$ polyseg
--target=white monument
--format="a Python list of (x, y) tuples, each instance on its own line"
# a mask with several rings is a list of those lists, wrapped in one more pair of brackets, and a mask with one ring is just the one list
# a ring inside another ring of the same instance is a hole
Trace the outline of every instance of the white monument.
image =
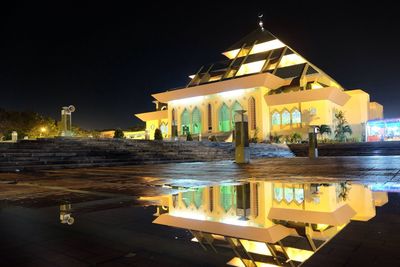
[(68, 106), (62, 107), (61, 114), (61, 136), (71, 136), (73, 135), (72, 128), (72, 118), (71, 114), (75, 111), (75, 107), (72, 105)]

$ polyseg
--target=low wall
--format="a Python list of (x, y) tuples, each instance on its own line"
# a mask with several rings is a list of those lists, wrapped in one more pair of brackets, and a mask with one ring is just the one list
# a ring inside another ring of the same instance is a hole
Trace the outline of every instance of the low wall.
[[(388, 155), (400, 155), (400, 142), (396, 141), (392, 141), (388, 142), (370, 142), (348, 143), (326, 144), (318, 144), (318, 152), (320, 156), (370, 156), (379, 155), (383, 156)], [(306, 157), (308, 156), (308, 144), (290, 144), (289, 147), (295, 156)]]

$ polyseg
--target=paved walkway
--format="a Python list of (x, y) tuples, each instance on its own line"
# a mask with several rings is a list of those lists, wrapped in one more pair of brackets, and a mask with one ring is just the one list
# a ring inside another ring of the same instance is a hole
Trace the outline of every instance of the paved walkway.
[(83, 169), (67, 169), (27, 173), (7, 173), (0, 174), (0, 199), (5, 199), (13, 203), (28, 205), (48, 205), (53, 199), (55, 203), (65, 199), (74, 202), (120, 196), (126, 196), (157, 195), (161, 193), (171, 193), (173, 189), (163, 188), (165, 184), (185, 187), (192, 186), (207, 185), (253, 178), (271, 180), (301, 180), (307, 182), (344, 180), (370, 182), (389, 182), (398, 183), (400, 178), (400, 156), (378, 157), (326, 157), (313, 160), (306, 158), (282, 158), (253, 160), (251, 164), (243, 165), (236, 164), (231, 161), (191, 163), (181, 163), (116, 167), (93, 168)]

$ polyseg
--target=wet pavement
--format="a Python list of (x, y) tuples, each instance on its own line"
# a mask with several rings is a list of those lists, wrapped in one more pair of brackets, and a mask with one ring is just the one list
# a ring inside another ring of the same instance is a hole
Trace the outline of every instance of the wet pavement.
[[(398, 185), (400, 176), (400, 157), (348, 157), (322, 158), (315, 160), (303, 158), (255, 160), (249, 165), (237, 165), (230, 161), (218, 162), (166, 164), (155, 165), (84, 169), (71, 169), (48, 171), (33, 173), (0, 173), (0, 260), (8, 266), (182, 266), (225, 266), (226, 262), (235, 255), (230, 250), (221, 248), (217, 254), (201, 250), (198, 244), (191, 242), (191, 236), (187, 230), (177, 229), (151, 223), (154, 219), (155, 207), (139, 200), (139, 196), (156, 196), (170, 194), (195, 186), (205, 186), (236, 182), (240, 180), (324, 182), (345, 181), (371, 183), (378, 183), (387, 187)], [(310, 259), (305, 266), (320, 266), (321, 262), (332, 260), (332, 266), (360, 266), (350, 259), (355, 252), (359, 260), (366, 252), (375, 250), (375, 255), (392, 255), (384, 257), (377, 257), (366, 263), (399, 262), (393, 253), (400, 236), (396, 229), (382, 239), (380, 235), (368, 243), (357, 243), (366, 239), (368, 231), (391, 228), (400, 229), (396, 223), (400, 221), (400, 200), (397, 194), (389, 194), (390, 205), (378, 208), (378, 216), (368, 222), (352, 222), (329, 243)], [(60, 205), (64, 203), (72, 203), (72, 215), (76, 221), (71, 225), (60, 223)], [(363, 224), (362, 234), (352, 226)], [(346, 231), (354, 232), (358, 241), (350, 240), (354, 237)], [(346, 250), (336, 248), (347, 246)]]

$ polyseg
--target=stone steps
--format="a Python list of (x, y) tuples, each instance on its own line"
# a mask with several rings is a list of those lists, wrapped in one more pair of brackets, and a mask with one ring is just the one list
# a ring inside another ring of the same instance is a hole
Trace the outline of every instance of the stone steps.
[[(136, 164), (146, 164), (170, 162), (208, 161), (217, 160), (231, 160), (234, 156), (234, 147), (232, 143), (207, 142), (183, 142), (113, 139), (56, 138), (54, 139), (22, 140), (17, 143), (4, 145), (0, 143), (0, 171), (31, 170), (62, 168), (94, 167), (99, 166), (112, 166)], [(251, 151), (252, 158), (269, 157), (289, 157), (293, 155), (286, 146), (258, 144), (252, 144)]]

